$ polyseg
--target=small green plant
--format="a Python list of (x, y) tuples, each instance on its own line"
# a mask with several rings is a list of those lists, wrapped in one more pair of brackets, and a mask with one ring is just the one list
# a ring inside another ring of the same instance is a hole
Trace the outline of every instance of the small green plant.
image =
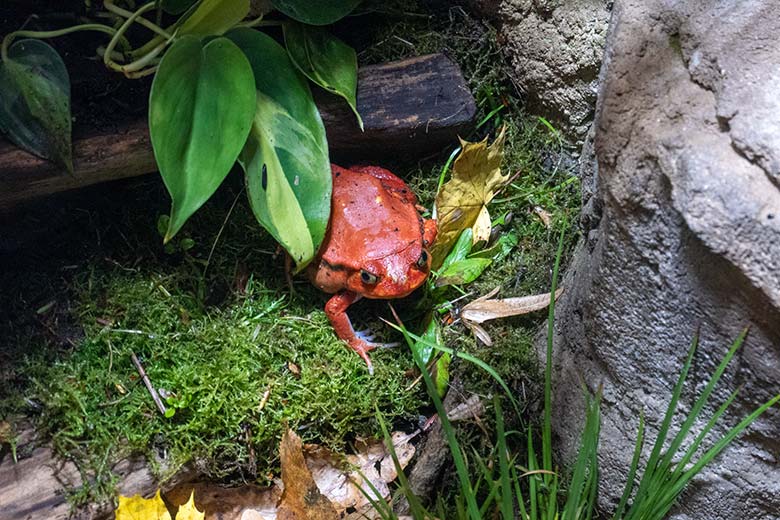
[[(553, 271), (549, 312), (544, 391), (544, 407), (541, 434), (541, 458), (532, 430), (528, 431), (523, 465), (519, 455), (510, 453), (507, 440), (514, 432), (506, 432), (500, 399), (494, 398), (497, 439), (488, 462), (476, 459), (478, 468), (470, 468), (442, 404), (439, 389), (427, 370), (416, 345), (451, 353), (452, 351), (430, 339), (412, 334), (401, 324), (397, 327), (405, 336), (441, 421), (457, 473), (460, 489), (454, 504), (456, 518), (474, 520), (494, 518), (533, 520), (587, 520), (594, 518), (598, 481), (598, 451), (600, 427), (600, 389), (595, 395), (585, 392), (585, 421), (577, 457), (565, 480), (552, 457), (552, 369), (554, 302), (563, 243), (562, 234)], [(743, 331), (735, 340), (688, 413), (678, 432), (669, 440), (670, 428), (698, 343), (698, 332), (694, 337), (651, 452), (637, 487), (635, 481), (645, 439), (644, 417), (640, 416), (638, 434), (625, 489), (611, 520), (662, 520), (676, 503), (687, 484), (763, 413), (780, 401), (780, 395), (774, 397), (751, 413), (699, 455), (703, 443), (737, 395), (736, 389), (716, 411), (699, 433), (683, 448), (719, 380), (736, 352), (744, 341), (747, 331)], [(400, 477), (398, 492), (408, 499), (414, 519), (451, 517), (440, 502), (435, 513), (426, 509), (412, 491), (399, 466), (395, 464)], [(396, 519), (396, 515), (374, 490), (363, 490), (383, 519)], [(389, 450), (393, 449), (387, 429), (380, 415), (379, 419)], [(488, 372), (505, 386), (492, 369)]]
[[(107, 0), (94, 17), (111, 23), (87, 23), (50, 31), (19, 30), (6, 35), (0, 47), (0, 129), (17, 145), (37, 155), (55, 161), (72, 174), (70, 87), (68, 72), (57, 51), (40, 39), (53, 38), (79, 31), (99, 31), (111, 37), (105, 47), (97, 50), (106, 66), (132, 79), (154, 74), (149, 101), (149, 129), (157, 165), (172, 200), (171, 215), (163, 238), (167, 244), (195, 212), (212, 196), (236, 162), (244, 169), (249, 199), (257, 220), (287, 251), (300, 271), (311, 259), (323, 240), (330, 212), (331, 179), (326, 133), (305, 78), (346, 100), (363, 126), (356, 107), (357, 65), (355, 51), (320, 26), (330, 24), (352, 12), (360, 0), (309, 2), (302, 0), (276, 0), (270, 3), (290, 19), (243, 21), (250, 12), (250, 0), (154, 0), (130, 11), (135, 2)], [(134, 49), (126, 35), (134, 24), (153, 32), (153, 38)], [(265, 26), (282, 26), (285, 48), (256, 28)], [(175, 21), (163, 28), (163, 14)], [(144, 16), (156, 12), (156, 23)]]

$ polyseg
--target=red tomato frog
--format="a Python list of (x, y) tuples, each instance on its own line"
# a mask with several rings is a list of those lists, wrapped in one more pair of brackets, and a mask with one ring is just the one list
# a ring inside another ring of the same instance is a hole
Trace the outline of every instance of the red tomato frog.
[(345, 169), (332, 164), (333, 189), (330, 223), (322, 245), (307, 271), (312, 283), (327, 293), (335, 293), (326, 304), (325, 311), (337, 335), (364, 359), (371, 374), (374, 370), (367, 352), (384, 344), (373, 343), (373, 336), (366, 331), (355, 331), (346, 312), (348, 307), (363, 297), (373, 299), (389, 299), (405, 297), (421, 285), (429, 274), (431, 266), (431, 256), (427, 250), (435, 238), (437, 231), (436, 221), (423, 219), (419, 213), (416, 196), (405, 182), (386, 169), (374, 166), (362, 166)]

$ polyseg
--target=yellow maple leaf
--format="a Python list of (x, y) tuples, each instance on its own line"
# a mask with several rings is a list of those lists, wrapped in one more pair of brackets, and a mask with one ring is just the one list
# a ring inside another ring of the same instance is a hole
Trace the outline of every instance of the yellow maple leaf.
[[(115, 512), (115, 520), (171, 520), (171, 516), (166, 506), (161, 497), (159, 488), (154, 498), (146, 499), (139, 495), (135, 495), (131, 497), (119, 496), (119, 504)], [(205, 513), (197, 510), (194, 501), (194, 491), (190, 494), (190, 499), (184, 504), (180, 506), (176, 515), (176, 520), (205, 520)]]
[(159, 489), (155, 496), (149, 499), (145, 499), (139, 495), (135, 495), (131, 497), (119, 496), (119, 504), (115, 512), (115, 520), (171, 520), (171, 517), (160, 495)]
[(439, 267), (462, 231), (478, 223), (479, 240), (490, 234), (489, 217), (486, 206), (493, 198), (497, 189), (508, 180), (508, 175), (502, 175), (500, 167), (503, 157), (503, 147), (505, 139), (505, 127), (503, 127), (494, 142), (488, 146), (486, 137), (482, 142), (474, 143), (461, 140), (461, 151), (453, 165), (451, 179), (441, 187), (435, 202), (438, 227), (438, 235), (431, 252), (434, 268)]
[(196, 508), (194, 500), (194, 490), (193, 490), (188, 501), (184, 504), (180, 506), (176, 515), (176, 520), (205, 520), (205, 512), (201, 512)]

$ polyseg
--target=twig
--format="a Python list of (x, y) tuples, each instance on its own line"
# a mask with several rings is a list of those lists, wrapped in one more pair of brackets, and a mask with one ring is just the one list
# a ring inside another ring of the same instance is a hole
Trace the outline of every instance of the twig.
[(243, 187), (236, 196), (215, 238), (206, 261), (203, 272), (203, 278), (205, 279), (206, 274), (212, 258), (214, 252), (218, 242), (239, 199), (245, 188)]
[(131, 359), (156, 405), (161, 414), (164, 416), (166, 412), (166, 409), (160, 398), (158, 393), (152, 385), (150, 380), (135, 353), (131, 351)]
[(258, 407), (258, 412), (262, 411), (269, 399), (271, 392), (271, 384), (269, 384), (263, 395), (260, 403)]

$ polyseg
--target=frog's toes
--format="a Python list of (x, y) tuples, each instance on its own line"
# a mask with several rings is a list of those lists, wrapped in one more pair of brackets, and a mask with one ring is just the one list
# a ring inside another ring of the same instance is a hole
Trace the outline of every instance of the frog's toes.
[(365, 330), (356, 331), (354, 332), (356, 337), (363, 341), (367, 343), (372, 343), (376, 336), (370, 329), (363, 329)]
[(386, 343), (373, 343), (373, 346), (377, 348), (393, 348), (398, 347), (402, 344), (399, 342), (390, 342)]
[(390, 348), (399, 346), (401, 344), (399, 342), (395, 342), (385, 343), (374, 342), (374, 339), (376, 339), (376, 335), (369, 329), (359, 331), (355, 331), (355, 335), (359, 340), (363, 341), (370, 350), (377, 348)]

